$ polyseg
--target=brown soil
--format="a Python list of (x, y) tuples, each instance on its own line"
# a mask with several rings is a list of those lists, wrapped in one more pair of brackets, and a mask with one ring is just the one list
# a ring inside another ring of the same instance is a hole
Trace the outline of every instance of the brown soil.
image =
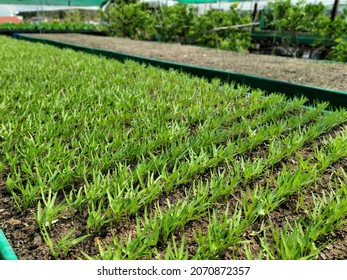
[(38, 34), (34, 36), (51, 39), (80, 45), (132, 54), (158, 59), (205, 67), (225, 70), (235, 72), (260, 76), (280, 80), (342, 91), (347, 92), (347, 64), (340, 64), (318, 61), (279, 57), (266, 55), (246, 54), (207, 48), (176, 44), (166, 44), (154, 42), (132, 40), (123, 38), (94, 36), (75, 34)]

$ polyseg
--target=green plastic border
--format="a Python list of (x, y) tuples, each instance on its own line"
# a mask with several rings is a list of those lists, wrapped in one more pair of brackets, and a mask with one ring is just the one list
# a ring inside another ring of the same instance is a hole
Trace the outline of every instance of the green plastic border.
[(0, 260), (18, 260), (18, 259), (12, 248), (7, 239), (1, 228), (0, 231)]
[[(282, 40), (288, 38), (290, 38), (290, 33), (284, 34), (278, 34), (274, 31), (259, 31), (255, 30), (257, 31), (253, 31), (251, 35), (252, 39), (257, 40), (270, 40), (268, 39)], [(299, 33), (297, 36), (298, 43), (308, 45), (312, 44), (315, 40), (315, 36), (311, 34), (305, 33)]]
[(217, 78), (225, 82), (245, 85), (254, 88), (258, 88), (267, 92), (273, 92), (282, 93), (289, 97), (300, 96), (304, 96), (309, 100), (308, 104), (312, 104), (316, 101), (321, 101), (328, 102), (333, 107), (338, 108), (342, 107), (347, 108), (347, 92), (327, 89), (282, 81), (250, 75), (207, 68), (176, 63), (168, 61), (152, 59), (140, 56), (94, 48), (67, 43), (59, 41), (41, 38), (35, 38), (27, 35), (19, 34), (13, 34), (14, 38), (33, 42), (49, 44), (61, 48), (69, 48), (78, 51), (82, 51), (91, 54), (98, 55), (119, 60), (119, 61), (132, 60), (138, 62), (165, 69), (174, 69), (196, 76), (206, 78), (210, 80)]

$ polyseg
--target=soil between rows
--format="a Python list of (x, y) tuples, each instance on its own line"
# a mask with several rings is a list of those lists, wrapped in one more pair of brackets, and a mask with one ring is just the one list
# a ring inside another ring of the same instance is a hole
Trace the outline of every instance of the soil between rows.
[[(24, 211), (18, 211), (15, 206), (14, 201), (7, 189), (5, 183), (5, 177), (0, 178), (0, 228), (2, 228), (18, 257), (23, 260), (45, 260), (54, 259), (52, 254), (41, 234), (34, 217), (37, 209), (31, 208)], [(99, 234), (94, 234), (76, 246), (72, 247), (67, 256), (61, 256), (57, 259), (68, 259), (73, 260), (85, 258), (84, 253), (90, 256), (98, 255), (98, 241), (108, 244), (111, 243), (112, 236), (116, 236), (122, 240), (124, 240), (130, 236), (136, 238), (136, 219), (134, 217), (127, 219), (123, 218), (120, 222), (110, 227), (103, 228)], [(62, 215), (58, 222), (51, 227), (50, 234), (54, 244), (70, 231), (74, 230), (74, 236), (81, 236), (87, 234), (87, 226), (86, 221), (88, 216), (86, 211), (70, 214)], [(347, 259), (347, 237), (346, 224), (341, 229), (326, 237), (329, 244), (319, 255), (318, 259), (330, 260)], [(297, 198), (295, 194), (287, 202), (277, 208), (270, 216), (274, 226), (281, 228), (288, 217), (294, 220), (299, 215), (303, 213), (305, 209), (297, 208)], [(208, 224), (208, 217), (204, 216), (198, 221), (189, 222), (183, 229), (179, 229), (175, 234), (178, 243), (184, 233), (187, 242), (186, 247), (193, 255), (196, 249), (194, 239), (194, 233), (199, 230), (206, 231)], [(302, 191), (307, 197), (311, 197), (311, 192), (317, 194), (326, 189), (335, 173), (339, 169), (346, 170), (347, 166), (347, 159), (342, 157), (339, 161), (326, 171), (325, 179), (314, 187)], [(250, 243), (251, 249), (255, 257), (259, 251), (259, 240), (254, 237), (253, 232), (261, 231), (263, 223), (259, 222), (252, 226), (252, 232), (246, 232), (243, 238)], [(167, 200), (174, 204), (177, 199), (183, 199), (184, 195), (184, 190), (179, 188), (174, 192), (158, 198), (161, 206), (165, 206)], [(222, 258), (225, 259), (245, 259), (246, 257), (241, 247), (237, 256), (227, 249)], [(311, 158), (313, 152), (310, 148), (313, 144), (305, 145), (305, 146), (296, 152)], [(346, 127), (344, 124), (328, 132), (324, 136), (334, 135), (337, 130), (341, 130)], [(227, 202), (233, 204), (232, 198), (221, 201), (220, 210), (223, 212)], [(158, 244), (157, 250), (162, 258), (165, 256), (165, 247)], [(319, 144), (325, 137), (320, 137), (315, 140), (315, 144)], [(266, 175), (258, 180), (261, 181), (266, 179)], [(283, 163), (291, 159), (283, 159)], [(295, 161), (295, 155), (290, 156)]]
[(78, 34), (33, 34), (29, 36), (50, 39), (96, 48), (138, 55), (156, 59), (172, 61), (186, 64), (218, 69), (270, 78), (295, 83), (304, 84), (347, 92), (347, 64), (318, 61), (263, 55), (233, 52), (187, 45), (173, 44), (133, 40), (124, 38), (95, 36)]

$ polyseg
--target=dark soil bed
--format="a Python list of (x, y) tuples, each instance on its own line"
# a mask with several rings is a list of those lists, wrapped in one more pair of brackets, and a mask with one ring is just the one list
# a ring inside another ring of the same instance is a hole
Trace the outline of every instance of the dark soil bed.
[(97, 48), (139, 55), (152, 58), (177, 62), (205, 67), (225, 70), (235, 72), (260, 76), (291, 82), (310, 85), (319, 87), (347, 92), (347, 64), (317, 61), (252, 54), (244, 54), (228, 51), (177, 44), (166, 44), (154, 42), (139, 41), (122, 38), (96, 36), (76, 34), (35, 34), (34, 36)]

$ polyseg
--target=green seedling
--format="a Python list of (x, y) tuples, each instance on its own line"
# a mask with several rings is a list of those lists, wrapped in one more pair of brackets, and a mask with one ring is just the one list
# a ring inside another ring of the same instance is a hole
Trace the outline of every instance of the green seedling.
[(43, 205), (42, 205), (40, 200), (38, 203), (37, 210), (35, 218), (37, 222), (40, 227), (46, 227), (50, 228), (52, 224), (58, 221), (58, 217), (61, 211), (65, 209), (65, 205), (63, 203), (57, 204), (56, 201), (57, 197), (57, 193), (53, 194), (51, 190), (49, 190), (48, 195), (46, 198), (45, 195), (42, 191), (42, 197)]
[(48, 229), (44, 226), (40, 228), (40, 230), (42, 235), (54, 258), (54, 259), (58, 259), (61, 255), (64, 258), (66, 258), (70, 249), (71, 248), (77, 245), (89, 236), (90, 235), (86, 235), (75, 238), (71, 237), (73, 234), (75, 230), (74, 229), (70, 231), (62, 238), (58, 240), (56, 244), (54, 244), (54, 242), (49, 234)]
[(178, 245), (175, 240), (175, 237), (173, 237), (172, 240), (172, 247), (169, 243), (168, 245), (165, 254), (165, 260), (188, 260), (189, 256), (188, 250), (186, 249), (185, 244), (186, 246), (185, 242), (184, 237), (182, 238), (181, 243), (178, 247)]

